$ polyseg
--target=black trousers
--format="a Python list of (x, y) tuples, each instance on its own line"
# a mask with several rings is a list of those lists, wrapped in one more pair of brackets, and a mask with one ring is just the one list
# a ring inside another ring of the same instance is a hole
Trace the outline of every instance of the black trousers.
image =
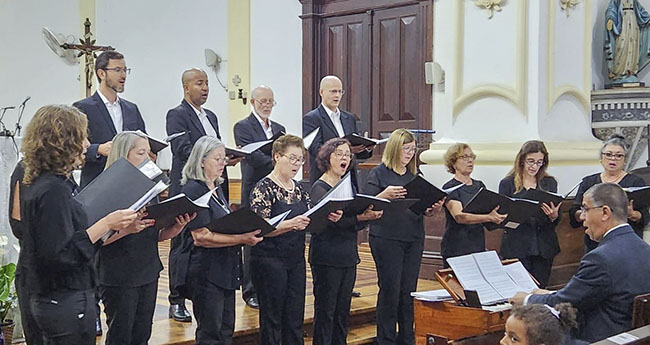
[(106, 336), (106, 345), (146, 345), (151, 335), (153, 318), (156, 302), (158, 280), (153, 282), (139, 287), (122, 287), (100, 286), (100, 289), (107, 319), (108, 329)]
[(356, 278), (356, 266), (348, 267), (335, 267), (323, 265), (316, 265), (312, 264), (311, 269), (313, 280), (314, 306), (315, 307), (314, 318), (313, 345), (345, 345), (347, 336), (351, 299), (351, 294), (353, 290)]
[(235, 291), (221, 288), (207, 280), (200, 272), (196, 273), (190, 271), (188, 278), (188, 290), (191, 296), (193, 311), (197, 324), (195, 336), (196, 345), (227, 345), (232, 344), (232, 338), (234, 333), (235, 321)]
[[(407, 242), (387, 239), (371, 235), (369, 240), (372, 254), (377, 268), (379, 290), (376, 313), (377, 317), (377, 341), (378, 345), (391, 344), (411, 345), (415, 343), (413, 324), (414, 320), (413, 311), (413, 302), (410, 293), (416, 290), (423, 249), (423, 241)], [(396, 323), (399, 328), (399, 332), (396, 331)]]
[(170, 253), (168, 261), (169, 275), (169, 291), (168, 299), (171, 305), (185, 305), (185, 298), (182, 297), (177, 290), (173, 287), (177, 285), (175, 281), (175, 274), (173, 274), (177, 268), (172, 264), (171, 259), (171, 251), (175, 248), (181, 246), (181, 236), (176, 236), (171, 239), (170, 248)]
[(257, 292), (258, 301), (260, 305), (259, 316), (261, 345), (303, 345), (304, 343), (302, 325), (303, 327), (306, 283), (305, 261), (304, 257), (287, 259), (286, 258), (251, 256), (251, 266), (252, 280)]
[(35, 321), (43, 336), (43, 344), (50, 345), (95, 345), (95, 312), (94, 299), (95, 289), (75, 291), (73, 290), (53, 291), (46, 294), (33, 294), (30, 299), (30, 308)]
[(242, 287), (242, 297), (245, 301), (249, 298), (258, 296), (251, 279), (251, 267), (250, 263), (251, 253), (251, 246), (245, 245), (244, 244), (242, 252), (242, 281), (241, 279)]
[(531, 273), (540, 284), (540, 288), (545, 288), (548, 284), (549, 279), (553, 262), (553, 259), (547, 259), (541, 256), (527, 256), (519, 259), (520, 261), (530, 274)]
[(18, 297), (18, 302), (23, 330), (25, 338), (25, 342), (29, 345), (43, 345), (43, 336), (35, 320), (30, 307), (30, 299), (31, 295), (26, 287), (25, 287), (22, 279), (16, 279), (15, 281), (16, 293)]

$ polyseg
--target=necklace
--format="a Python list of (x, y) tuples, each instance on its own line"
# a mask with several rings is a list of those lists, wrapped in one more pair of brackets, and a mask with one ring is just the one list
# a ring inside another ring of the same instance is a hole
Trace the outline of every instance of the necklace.
[(295, 189), (295, 184), (292, 179), (290, 180), (292, 185), (291, 189), (287, 188), (281, 180), (276, 176), (272, 170), (271, 175), (278, 183), (279, 183), (281, 187), (290, 193), (292, 193)]
[(625, 173), (626, 172), (622, 171), (612, 178), (607, 177), (607, 176), (604, 171), (600, 176), (601, 177), (601, 181), (605, 183), (617, 183), (619, 180)]

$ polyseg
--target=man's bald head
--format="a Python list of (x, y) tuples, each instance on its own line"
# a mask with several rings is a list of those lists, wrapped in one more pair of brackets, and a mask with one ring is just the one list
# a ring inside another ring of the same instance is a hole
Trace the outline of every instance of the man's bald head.
[(198, 109), (207, 101), (209, 90), (207, 74), (202, 69), (196, 68), (192, 68), (183, 72), (182, 77), (182, 82), (185, 100)]
[(185, 70), (182, 75), (182, 85), (186, 85), (189, 81), (197, 77), (198, 76), (204, 76), (207, 81), (207, 75), (205, 71), (199, 68), (190, 68), (192, 69)]
[(340, 101), (344, 92), (341, 80), (337, 76), (330, 75), (322, 78), (320, 84), (320, 89), (319, 93), (321, 97), (322, 104), (333, 112), (337, 111)]
[(332, 86), (333, 85), (335, 86), (340, 85), (342, 89), (342, 83), (340, 79), (336, 76), (332, 75), (328, 75), (328, 76), (323, 77), (320, 82), (320, 90), (322, 90), (326, 87)]

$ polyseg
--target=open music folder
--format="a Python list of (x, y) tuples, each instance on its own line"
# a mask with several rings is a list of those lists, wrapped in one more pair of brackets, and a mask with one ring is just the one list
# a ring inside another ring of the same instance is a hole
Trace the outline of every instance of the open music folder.
[(629, 200), (632, 200), (635, 207), (645, 207), (650, 206), (650, 186), (643, 186), (639, 187), (631, 187), (623, 188), (627, 195)]
[(169, 227), (174, 225), (176, 221), (175, 218), (181, 215), (190, 214), (190, 215), (203, 209), (208, 209), (209, 207), (208, 203), (211, 196), (215, 189), (209, 191), (202, 196), (194, 200), (189, 199), (184, 193), (181, 193), (157, 204), (147, 207), (147, 219), (155, 219), (155, 228), (160, 229)]
[(481, 305), (490, 305), (506, 301), (520, 291), (530, 292), (538, 286), (520, 262), (519, 265), (513, 264), (506, 266), (513, 266), (507, 268), (502, 263), (495, 251), (487, 251), (446, 259), (464, 290), (477, 291)]
[(541, 217), (542, 213), (540, 215), (541, 204), (537, 201), (525, 199), (511, 198), (506, 196), (489, 190), (485, 188), (481, 188), (473, 198), (463, 207), (463, 212), (478, 214), (488, 214), (497, 206), (499, 206), (498, 214), (508, 214), (507, 218), (500, 224), (486, 223), (483, 225), (489, 230), (493, 230), (500, 227), (505, 227), (511, 229), (516, 229), (520, 225), (529, 219), (535, 217)]
[[(142, 130), (137, 130), (136, 133), (147, 137), (150, 147), (151, 151), (153, 154), (157, 154), (164, 149), (169, 146), (169, 141), (179, 136), (173, 137), (172, 136), (168, 137), (163, 140), (158, 139), (153, 137), (148, 134), (141, 131)], [(182, 131), (181, 135), (185, 133), (183, 132)]]
[(274, 135), (271, 139), (250, 143), (240, 148), (232, 148), (226, 147), (226, 155), (236, 157), (245, 157), (251, 155), (254, 151), (259, 151), (267, 155), (271, 155), (273, 143), (281, 136), (285, 134), (282, 130)]
[(230, 213), (212, 222), (206, 226), (210, 231), (225, 234), (243, 234), (257, 230), (261, 230), (261, 233), (256, 236), (261, 237), (275, 230), (279, 223), (285, 219), (290, 212), (290, 211), (285, 212), (267, 221), (267, 220), (259, 216), (248, 207), (242, 207), (237, 210)]
[(304, 230), (314, 233), (320, 232), (326, 229), (328, 222), (329, 222), (327, 218), (330, 213), (339, 210), (343, 210), (354, 201), (354, 193), (351, 180), (351, 174), (348, 172), (333, 188), (324, 195), (318, 203), (304, 213), (302, 214), (310, 218), (310, 223)]
[(551, 201), (555, 206), (567, 199), (568, 196), (579, 186), (581, 182), (579, 182), (573, 187), (565, 194), (561, 194), (545, 191), (538, 189), (527, 189), (522, 196), (523, 199), (538, 201), (541, 203), (546, 203), (550, 206)]
[(465, 184), (461, 184), (444, 190), (437, 187), (432, 184), (420, 175), (418, 175), (404, 186), (407, 191), (406, 199), (420, 199), (409, 208), (416, 214), (423, 214), (425, 210), (455, 190), (462, 187)]
[(365, 137), (355, 133), (351, 133), (342, 137), (344, 139), (348, 140), (352, 146), (356, 146), (361, 145), (366, 146), (370, 146), (382, 144), (388, 141), (388, 138), (382, 139), (377, 139)]

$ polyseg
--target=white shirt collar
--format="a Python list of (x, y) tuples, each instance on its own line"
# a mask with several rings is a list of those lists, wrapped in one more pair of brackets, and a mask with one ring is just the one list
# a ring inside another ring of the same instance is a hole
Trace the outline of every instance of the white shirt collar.
[[(604, 235), (603, 234), (603, 239), (612, 231), (617, 229), (628, 225), (628, 223), (622, 223), (606, 231)], [(602, 239), (601, 240), (602, 242)]]
[(193, 105), (189, 102), (188, 103), (192, 108), (195, 112), (197, 116), (201, 117), (202, 116), (207, 116), (207, 115), (201, 106), (200, 109), (198, 109)]
[(330, 118), (333, 118), (335, 116), (340, 115), (340, 112), (337, 106), (336, 111), (333, 111), (323, 104), (322, 105), (323, 107)]
[(116, 101), (113, 103), (110, 102), (103, 94), (98, 88), (97, 91), (97, 92), (100, 97), (106, 106), (113, 106), (117, 104), (119, 104), (120, 100), (119, 96), (116, 95)]

